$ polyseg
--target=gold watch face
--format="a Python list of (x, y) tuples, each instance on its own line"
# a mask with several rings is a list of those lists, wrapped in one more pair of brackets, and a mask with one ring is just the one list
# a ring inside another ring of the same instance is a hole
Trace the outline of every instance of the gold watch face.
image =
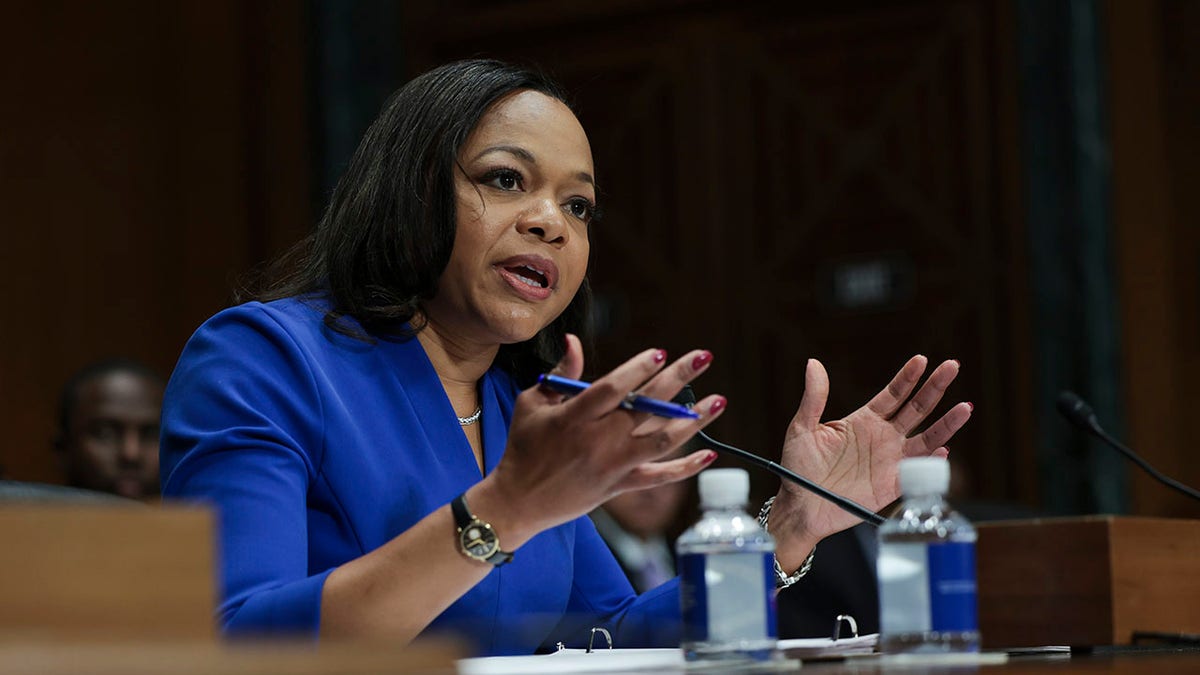
[(462, 549), (469, 557), (483, 561), (487, 561), (499, 548), (498, 538), (491, 527), (477, 521), (473, 521), (460, 531), (460, 542)]

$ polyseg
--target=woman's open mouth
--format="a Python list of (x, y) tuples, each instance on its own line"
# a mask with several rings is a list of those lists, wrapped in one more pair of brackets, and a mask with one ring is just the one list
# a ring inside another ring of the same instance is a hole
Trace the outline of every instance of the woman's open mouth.
[(549, 284), (545, 275), (539, 271), (531, 267), (523, 265), (507, 267), (505, 269), (519, 280), (532, 286), (543, 288), (548, 288)]
[(520, 255), (502, 261), (495, 266), (507, 283), (522, 296), (534, 300), (541, 300), (549, 297), (555, 288), (558, 276), (557, 267), (553, 261), (539, 256), (529, 255)]

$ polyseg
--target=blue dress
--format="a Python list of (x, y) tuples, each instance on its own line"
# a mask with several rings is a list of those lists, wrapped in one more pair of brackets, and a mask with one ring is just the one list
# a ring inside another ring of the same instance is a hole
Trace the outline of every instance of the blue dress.
[[(333, 568), (376, 549), (483, 478), (437, 375), (418, 340), (367, 343), (333, 332), (322, 324), (324, 305), (289, 299), (266, 304), (250, 303), (223, 311), (206, 322), (187, 343), (166, 390), (162, 419), (161, 466), (164, 497), (211, 503), (219, 513), (219, 621), (227, 633), (317, 633), (323, 582)], [(609, 628), (618, 646), (675, 646), (679, 638), (679, 588), (674, 581), (638, 597), (586, 516), (538, 534), (518, 550), (512, 563), (494, 570), (432, 622), (427, 632), (448, 630), (473, 640), (484, 654), (522, 654), (551, 648), (558, 641), (579, 645), (593, 625)], [(480, 382), (484, 460), (489, 473), (503, 454), (517, 388), (507, 374), (493, 367)]]

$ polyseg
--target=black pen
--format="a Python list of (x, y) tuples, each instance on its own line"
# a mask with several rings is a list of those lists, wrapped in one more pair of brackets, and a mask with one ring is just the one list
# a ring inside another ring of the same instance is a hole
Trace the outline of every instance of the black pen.
[[(619, 406), (624, 409), (647, 413), (666, 418), (680, 418), (699, 419), (700, 415), (685, 406), (630, 393), (625, 398)], [(539, 384), (560, 393), (574, 395), (581, 393), (589, 387), (589, 383), (549, 374), (541, 374), (538, 379)]]

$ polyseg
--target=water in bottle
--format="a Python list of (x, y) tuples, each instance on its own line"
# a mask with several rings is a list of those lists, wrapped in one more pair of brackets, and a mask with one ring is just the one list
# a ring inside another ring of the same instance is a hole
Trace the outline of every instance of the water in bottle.
[(775, 546), (773, 540), (745, 510), (749, 491), (749, 475), (742, 469), (713, 469), (701, 473), (698, 480), (703, 517), (678, 539), (676, 546), (681, 574), (681, 604), (683, 623), (682, 649), (688, 661), (768, 661), (776, 656), (776, 637), (773, 563)]
[(978, 651), (975, 557), (976, 532), (968, 521), (950, 508), (944, 497), (949, 487), (949, 464), (944, 458), (925, 457), (901, 460), (900, 485), (904, 500), (898, 514), (880, 527), (877, 571), (879, 584), (881, 633), (879, 650), (891, 653), (928, 653)]

